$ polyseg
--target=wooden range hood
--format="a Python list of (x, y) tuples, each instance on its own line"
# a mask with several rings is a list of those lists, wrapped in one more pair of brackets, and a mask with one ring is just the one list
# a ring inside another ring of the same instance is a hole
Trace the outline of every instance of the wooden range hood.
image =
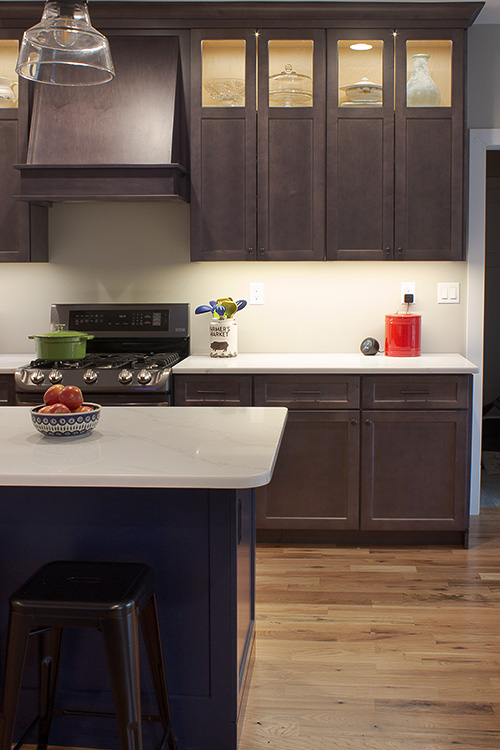
[(119, 36), (109, 38), (116, 74), (116, 79), (103, 85), (84, 87), (67, 87), (33, 84), (33, 104), (30, 122), (26, 164), (15, 165), (21, 174), (19, 199), (42, 204), (70, 201), (127, 200), (189, 200), (189, 182), (187, 172), (188, 141), (181, 72), (179, 40), (177, 36), (130, 37)]

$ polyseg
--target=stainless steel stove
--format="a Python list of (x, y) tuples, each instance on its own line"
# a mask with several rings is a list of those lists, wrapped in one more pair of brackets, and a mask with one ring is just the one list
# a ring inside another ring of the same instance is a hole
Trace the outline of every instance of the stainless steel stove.
[(85, 359), (74, 361), (48, 361), (35, 359), (15, 372), (16, 404), (23, 405), (40, 404), (44, 391), (53, 384), (76, 385), (82, 390), (85, 399), (109, 405), (170, 405), (171, 367), (190, 354), (189, 323), (189, 304), (185, 303), (120, 305), (114, 304), (55, 304), (51, 306), (50, 326), (52, 331), (61, 323), (66, 330), (84, 331), (95, 336), (87, 342), (87, 353)]

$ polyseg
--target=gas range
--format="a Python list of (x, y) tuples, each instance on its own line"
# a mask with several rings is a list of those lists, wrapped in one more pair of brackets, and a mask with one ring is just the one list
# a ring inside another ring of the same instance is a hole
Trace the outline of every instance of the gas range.
[(156, 305), (121, 305), (109, 304), (51, 305), (51, 330), (61, 323), (68, 330), (84, 331), (95, 336), (87, 342), (87, 352), (84, 359), (72, 361), (51, 361), (35, 359), (17, 370), (15, 374), (16, 402), (20, 404), (39, 403), (45, 390), (53, 384), (76, 385), (82, 390), (85, 398), (110, 404), (155, 403), (166, 405), (170, 404), (171, 367), (190, 354), (189, 329), (189, 304), (169, 304), (164, 303)]

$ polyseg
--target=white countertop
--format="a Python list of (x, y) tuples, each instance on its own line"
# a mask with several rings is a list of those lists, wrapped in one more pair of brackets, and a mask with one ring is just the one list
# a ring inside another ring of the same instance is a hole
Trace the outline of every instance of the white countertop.
[(86, 436), (70, 438), (41, 436), (32, 425), (29, 407), (0, 407), (0, 486), (48, 486), (192, 488), (250, 488), (264, 485), (270, 482), (288, 411), (281, 407), (222, 408), (208, 407), (103, 407), (98, 426)]
[(360, 353), (312, 354), (277, 354), (267, 353), (261, 354), (243, 353), (231, 358), (215, 358), (208, 355), (192, 355), (173, 367), (175, 374), (208, 374), (212, 373), (237, 374), (370, 374), (465, 374), (478, 372), (478, 367), (457, 353), (441, 353), (423, 354), (419, 357), (387, 357), (382, 354), (367, 356)]
[(13, 374), (17, 368), (27, 364), (37, 356), (33, 350), (31, 353), (7, 354), (0, 354), (0, 374)]

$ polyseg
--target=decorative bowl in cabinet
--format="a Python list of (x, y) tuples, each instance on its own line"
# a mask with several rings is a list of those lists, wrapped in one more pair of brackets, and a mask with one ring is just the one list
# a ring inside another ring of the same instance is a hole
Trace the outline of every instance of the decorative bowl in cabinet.
[(218, 102), (223, 106), (243, 106), (244, 102), (245, 86), (244, 80), (239, 78), (213, 78), (204, 81), (203, 85), (206, 90), (214, 101)]
[(364, 102), (377, 103), (382, 101), (382, 86), (370, 81), (366, 78), (362, 78), (359, 82), (345, 86), (341, 86), (340, 89), (344, 91), (349, 101), (355, 103), (366, 103)]

